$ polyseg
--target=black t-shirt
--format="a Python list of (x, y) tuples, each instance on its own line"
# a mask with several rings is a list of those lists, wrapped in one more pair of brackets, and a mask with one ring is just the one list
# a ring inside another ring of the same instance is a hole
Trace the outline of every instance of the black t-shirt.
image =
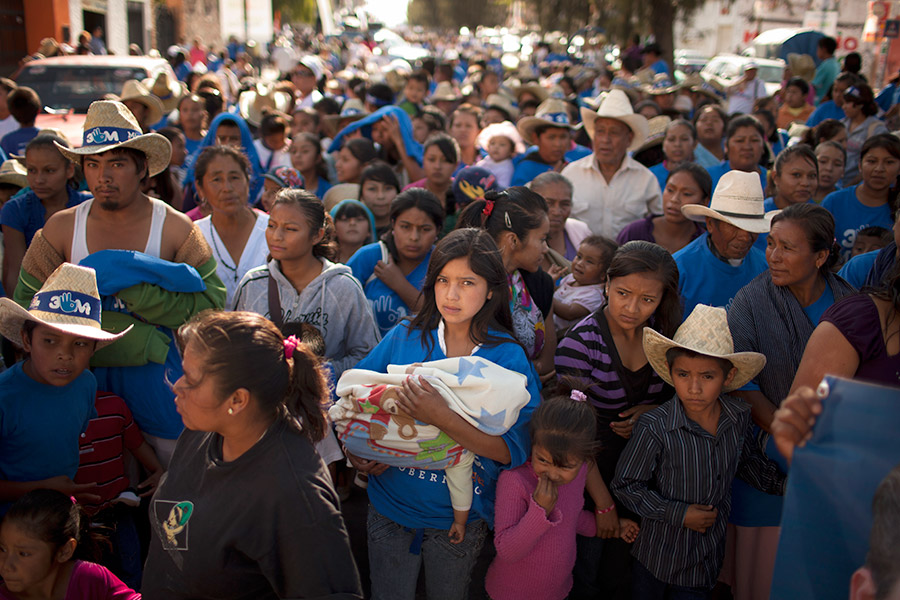
[(144, 573), (142, 594), (145, 599), (236, 599), (315, 598), (340, 600), (362, 598), (360, 583), (337, 499), (323, 465), (310, 440), (282, 421), (277, 421), (259, 442), (233, 462), (221, 460), (222, 439), (218, 434), (185, 430), (179, 439), (170, 466), (152, 500), (150, 514), (153, 536)]

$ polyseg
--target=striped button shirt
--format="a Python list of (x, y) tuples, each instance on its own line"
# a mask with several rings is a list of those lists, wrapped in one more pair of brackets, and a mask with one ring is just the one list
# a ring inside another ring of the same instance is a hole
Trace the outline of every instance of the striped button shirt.
[[(643, 517), (642, 527), (632, 553), (657, 579), (673, 585), (711, 588), (717, 579), (724, 555), (726, 526), (731, 506), (731, 485), (735, 475), (761, 490), (771, 494), (783, 495), (785, 476), (776, 465), (762, 454), (752, 435), (749, 405), (727, 396), (720, 396), (721, 412), (715, 437), (687, 417), (680, 401), (669, 402), (641, 416), (619, 461), (612, 487), (621, 503)], [(682, 526), (686, 510), (690, 504), (712, 505), (719, 510), (715, 523), (702, 534)]]

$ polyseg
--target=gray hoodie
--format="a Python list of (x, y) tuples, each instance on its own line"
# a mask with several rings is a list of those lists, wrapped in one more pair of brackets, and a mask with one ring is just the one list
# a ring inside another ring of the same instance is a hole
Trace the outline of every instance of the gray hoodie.
[(241, 310), (254, 312), (270, 318), (268, 296), (268, 278), (270, 271), (277, 284), (284, 322), (308, 322), (320, 330), (325, 342), (325, 356), (334, 368), (336, 380), (347, 369), (352, 368), (376, 346), (380, 338), (369, 303), (360, 284), (352, 275), (349, 267), (320, 258), (323, 265), (323, 271), (303, 289), (302, 293), (298, 293), (282, 273), (276, 260), (270, 260), (268, 264), (248, 271), (239, 284), (235, 293), (232, 310)]

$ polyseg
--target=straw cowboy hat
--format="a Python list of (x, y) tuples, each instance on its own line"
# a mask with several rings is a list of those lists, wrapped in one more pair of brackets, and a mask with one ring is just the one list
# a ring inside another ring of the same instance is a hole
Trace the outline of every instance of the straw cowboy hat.
[(96, 340), (98, 349), (119, 339), (131, 329), (133, 324), (117, 335), (101, 329), (101, 303), (94, 270), (69, 263), (63, 263), (49, 276), (41, 288), (34, 296), (27, 311), (9, 298), (0, 298), (0, 334), (16, 344), (22, 346), (21, 331), (25, 321), (32, 321), (65, 333)]
[(627, 125), (633, 133), (633, 140), (627, 150), (633, 151), (641, 146), (648, 136), (648, 120), (642, 115), (636, 114), (625, 92), (617, 89), (613, 89), (607, 93), (596, 112), (586, 108), (582, 107), (580, 111), (584, 126), (589, 136), (593, 141), (594, 133), (594, 126), (596, 119), (601, 118), (615, 119)]
[(291, 99), (289, 93), (274, 90), (270, 87), (262, 84), (258, 84), (253, 88), (243, 92), (239, 98), (239, 113), (249, 123), (255, 127), (259, 127), (265, 108), (285, 113), (289, 107)]
[(709, 207), (700, 205), (684, 205), (681, 210), (684, 216), (693, 221), (703, 222), (708, 217), (723, 221), (750, 233), (769, 233), (771, 220), (780, 210), (765, 212), (763, 192), (758, 174), (734, 170), (723, 174), (716, 187)]
[(787, 57), (789, 66), (794, 77), (798, 77), (804, 80), (808, 83), (814, 79), (816, 67), (813, 57), (807, 54), (789, 53)]
[(518, 131), (527, 144), (537, 143), (534, 137), (535, 130), (540, 127), (551, 127), (572, 130), (566, 102), (564, 100), (553, 98), (548, 98), (539, 105), (536, 110), (535, 116), (531, 117), (523, 117), (516, 125)]
[(650, 364), (659, 376), (670, 385), (674, 385), (669, 370), (666, 359), (666, 352), (675, 347), (690, 350), (700, 354), (729, 360), (737, 371), (731, 383), (723, 388), (723, 392), (729, 392), (742, 387), (751, 381), (766, 365), (766, 356), (756, 352), (734, 352), (733, 340), (729, 329), (726, 310), (721, 307), (714, 307), (698, 304), (689, 316), (678, 329), (671, 340), (647, 326), (643, 330), (643, 348)]
[(0, 166), (0, 184), (10, 184), (20, 187), (28, 187), (27, 175), (27, 171), (23, 165), (17, 160), (11, 159), (3, 162)]
[(350, 98), (345, 101), (339, 115), (328, 115), (324, 117), (323, 122), (325, 130), (329, 137), (333, 137), (346, 126), (370, 114), (366, 109), (362, 101), (355, 98)]
[(461, 96), (459, 92), (455, 90), (451, 83), (447, 81), (443, 81), (438, 83), (433, 94), (432, 94), (430, 98), (431, 102), (446, 101), (450, 102), (460, 100)]
[(164, 112), (163, 104), (157, 97), (153, 95), (147, 87), (139, 81), (135, 80), (127, 80), (123, 86), (122, 92), (120, 95), (120, 102), (130, 101), (128, 100), (139, 102), (147, 107), (147, 113), (146, 122), (150, 125), (157, 123), (162, 119)]
[(725, 95), (724, 89), (720, 83), (714, 79), (706, 80), (698, 73), (689, 74), (682, 85), (694, 93), (701, 94), (718, 103), (722, 103)]
[(148, 165), (149, 176), (154, 176), (168, 168), (171, 156), (171, 145), (168, 139), (157, 133), (144, 134), (130, 110), (122, 102), (110, 101), (94, 101), (89, 107), (83, 126), (83, 139), (81, 148), (70, 149), (54, 141), (59, 151), (71, 161), (80, 164), (82, 157), (102, 153), (119, 148), (132, 148), (145, 154)]
[(634, 153), (637, 153), (662, 143), (665, 137), (666, 129), (672, 120), (669, 116), (663, 115), (659, 115), (648, 120), (648, 135), (645, 141)]
[(495, 93), (488, 96), (485, 102), (486, 109), (497, 109), (504, 113), (510, 121), (515, 122), (519, 115), (519, 110), (514, 106), (513, 101), (504, 94), (500, 93)]
[(187, 93), (187, 87), (176, 79), (170, 77), (168, 71), (162, 71), (154, 78), (147, 78), (142, 81), (143, 85), (149, 89), (150, 93), (157, 97), (161, 101), (164, 113), (169, 113), (176, 109), (180, 98)]
[(521, 95), (524, 93), (529, 93), (537, 98), (539, 102), (543, 102), (549, 98), (549, 91), (538, 83), (533, 82), (513, 87), (511, 90), (515, 97), (517, 102), (521, 103)]
[(669, 94), (676, 92), (681, 86), (673, 81), (666, 73), (660, 73), (655, 75), (651, 81), (642, 86), (642, 91), (643, 91), (653, 96)]
[(360, 194), (360, 187), (358, 184), (346, 183), (341, 183), (333, 186), (326, 191), (323, 198), (323, 203), (327, 213), (341, 201), (348, 199), (358, 199)]

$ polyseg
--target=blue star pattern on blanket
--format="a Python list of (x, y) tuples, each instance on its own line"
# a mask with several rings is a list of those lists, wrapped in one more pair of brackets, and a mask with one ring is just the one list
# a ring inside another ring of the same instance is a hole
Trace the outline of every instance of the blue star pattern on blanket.
[(477, 427), (481, 431), (490, 435), (500, 435), (509, 429), (505, 424), (506, 416), (506, 408), (495, 414), (491, 414), (482, 407)]
[(459, 359), (459, 371), (457, 374), (458, 383), (462, 384), (469, 375), (473, 375), (477, 377), (484, 378), (480, 371), (488, 365), (483, 362), (479, 361), (470, 362), (470, 361), (464, 359)]

